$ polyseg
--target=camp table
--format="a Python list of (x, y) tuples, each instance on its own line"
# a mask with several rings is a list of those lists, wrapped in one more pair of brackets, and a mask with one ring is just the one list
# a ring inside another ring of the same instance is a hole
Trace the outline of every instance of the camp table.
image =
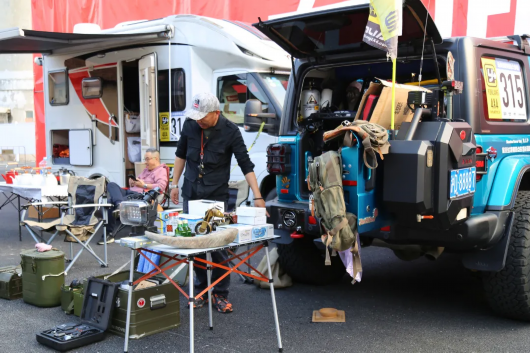
[[(21, 240), (21, 230), (20, 217), (22, 209), (21, 204), (21, 199), (22, 199), (29, 203), (37, 201), (46, 201), (42, 198), (56, 198), (59, 202), (68, 196), (67, 191), (67, 185), (47, 186), (37, 186), (21, 185), (7, 184), (4, 182), (0, 182), (0, 193), (4, 193), (6, 200), (0, 204), (0, 210), (9, 204), (10, 204), (17, 210), (19, 217), (19, 240)], [(38, 206), (38, 210), (39, 222), (43, 214), (41, 206)]]
[[(268, 249), (269, 241), (280, 236), (269, 236), (243, 243), (231, 243), (225, 246), (203, 249), (181, 249), (156, 243), (138, 248), (131, 248), (129, 287), (124, 349), (124, 353), (128, 351), (130, 320), (133, 290), (134, 285), (161, 273), (188, 299), (190, 320), (190, 347), (189, 352), (194, 353), (194, 302), (196, 298), (208, 293), (209, 321), (210, 330), (213, 330), (212, 299), (212, 288), (224, 278), (233, 272), (254, 279), (270, 283), (270, 289), (279, 351), (282, 352), (282, 347), (275, 295)], [(189, 267), (189, 295), (164, 272), (183, 263), (187, 263)], [(133, 282), (135, 250), (156, 268)], [(194, 266), (207, 270), (208, 287), (202, 292), (194, 295), (194, 289), (193, 272)], [(269, 278), (265, 276), (250, 265), (248, 261), (264, 247), (266, 254)], [(212, 262), (211, 253), (226, 249), (231, 257), (220, 263)], [(160, 251), (161, 257), (169, 259), (159, 265), (154, 264), (145, 254)], [(211, 284), (211, 276), (214, 267), (227, 271), (222, 276)], [(248, 266), (258, 275), (250, 274), (237, 269), (244, 264)], [(249, 249), (239, 254), (236, 253), (238, 248), (243, 246), (249, 246)], [(206, 260), (195, 258), (199, 255), (206, 255)], [(238, 261), (230, 268), (229, 261)], [(172, 260), (176, 261), (170, 265), (165, 265)], [(123, 246), (127, 246), (123, 242), (119, 242)]]

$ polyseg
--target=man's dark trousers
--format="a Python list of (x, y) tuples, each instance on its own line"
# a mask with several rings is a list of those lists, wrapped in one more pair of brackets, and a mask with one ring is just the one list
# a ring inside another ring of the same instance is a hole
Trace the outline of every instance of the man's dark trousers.
[[(207, 270), (201, 269), (197, 267), (194, 267), (195, 275), (194, 286), (195, 284), (195, 295), (206, 289), (208, 285), (207, 278)], [(230, 280), (230, 275), (228, 275), (214, 287), (212, 293), (227, 297), (229, 292)], [(212, 263), (220, 263), (228, 259), (228, 255), (226, 250), (211, 252)], [(224, 274), (226, 273), (226, 271), (215, 267), (212, 272), (211, 284)], [(188, 199), (184, 199), (183, 206), (183, 210), (185, 214), (188, 214)], [(206, 260), (206, 255), (198, 255), (199, 258)], [(201, 263), (197, 263), (201, 265), (206, 265)], [(227, 263), (223, 264), (228, 267)]]

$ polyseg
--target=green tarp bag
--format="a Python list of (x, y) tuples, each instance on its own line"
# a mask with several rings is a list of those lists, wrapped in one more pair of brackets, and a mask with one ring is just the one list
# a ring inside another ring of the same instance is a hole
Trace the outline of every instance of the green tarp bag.
[(354, 272), (361, 271), (357, 242), (357, 217), (353, 214), (347, 213), (344, 198), (342, 182), (342, 160), (340, 154), (334, 151), (324, 152), (321, 156), (316, 157), (309, 167), (308, 186), (313, 195), (310, 198), (312, 215), (320, 218), (323, 229), (322, 241), (326, 247), (326, 256), (325, 265), (331, 265), (331, 261), (329, 255), (329, 247), (333, 252), (334, 257), (337, 251), (342, 251), (352, 249), (354, 260)]

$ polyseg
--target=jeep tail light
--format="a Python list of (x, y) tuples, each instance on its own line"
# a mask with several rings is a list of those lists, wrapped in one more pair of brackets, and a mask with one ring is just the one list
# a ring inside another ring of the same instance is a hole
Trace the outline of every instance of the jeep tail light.
[(291, 146), (284, 144), (272, 144), (267, 147), (267, 169), (268, 173), (273, 175), (284, 174), (290, 174), (291, 170)]
[(482, 146), (477, 146), (476, 151), (476, 180), (479, 181), (482, 179), (483, 175), (487, 173), (487, 153), (484, 153)]

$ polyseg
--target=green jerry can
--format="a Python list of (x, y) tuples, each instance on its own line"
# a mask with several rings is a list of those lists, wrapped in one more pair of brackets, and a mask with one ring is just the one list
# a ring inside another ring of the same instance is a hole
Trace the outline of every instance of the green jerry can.
[[(133, 290), (132, 299), (130, 330), (130, 339), (138, 339), (174, 328), (180, 326), (180, 292), (170, 282), (146, 288)], [(116, 303), (108, 330), (120, 336), (124, 336), (125, 332), (128, 297), (128, 290), (120, 287), (116, 299)], [(111, 275), (95, 276), (98, 278), (106, 279), (112, 282), (119, 282), (128, 281), (129, 277), (129, 271), (124, 271)], [(160, 282), (164, 282), (166, 278), (162, 276), (156, 276), (151, 278)], [(138, 279), (145, 274), (136, 271), (134, 275), (134, 280)], [(86, 288), (86, 279), (84, 282)]]
[(73, 292), (74, 308), (74, 315), (78, 317), (82, 316), (81, 315), (83, 304), (84, 299), (83, 288), (79, 290)]
[[(65, 283), (61, 288), (61, 308), (67, 315), (74, 314), (75, 306), (75, 292), (82, 292), (83, 288), (67, 286)], [(78, 306), (82, 306), (82, 302), (81, 304)], [(79, 308), (80, 313), (81, 308)]]
[(52, 307), (61, 305), (61, 287), (64, 283), (64, 275), (65, 265), (64, 252), (57, 250), (52, 250), (44, 252), (39, 252), (35, 249), (24, 250), (20, 253), (21, 257), (23, 292), (23, 299), (26, 303), (41, 307)]
[(0, 298), (11, 300), (16, 299), (22, 298), (22, 288), (21, 269), (15, 266), (9, 266), (0, 268)]

